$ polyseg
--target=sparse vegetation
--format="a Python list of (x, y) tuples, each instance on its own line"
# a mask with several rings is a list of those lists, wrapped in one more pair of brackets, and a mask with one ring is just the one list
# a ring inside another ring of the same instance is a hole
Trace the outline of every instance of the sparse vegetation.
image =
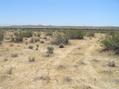
[(0, 31), (0, 41), (2, 41), (4, 37), (4, 31)]
[(82, 60), (81, 59), (80, 64), (85, 65), (86, 65), (88, 64), (84, 61)]
[(37, 49), (39, 46), (39, 44), (36, 44)]
[(42, 35), (39, 33), (37, 33), (37, 37), (40, 37)]
[(40, 76), (42, 77), (38, 77), (34, 78), (34, 81), (40, 80), (39, 81), (41, 80), (44, 81), (49, 81), (51, 79), (47, 76)]
[(28, 45), (28, 42), (25, 42), (26, 45)]
[(40, 41), (40, 43), (44, 43), (44, 41)]
[(28, 59), (29, 62), (34, 62), (35, 61), (35, 57), (29, 57), (29, 61)]
[(12, 57), (18, 57), (18, 55), (19, 54), (15, 53), (10, 56)]
[(39, 42), (41, 40), (38, 38), (31, 38), (30, 43)]
[(14, 46), (14, 44), (10, 44), (10, 47)]
[(13, 71), (13, 67), (10, 67), (7, 72), (7, 74), (10, 74), (11, 75)]
[(42, 38), (47, 40), (47, 37), (44, 37)]
[(34, 40), (35, 42), (39, 42), (41, 40), (39, 38), (35, 38)]
[(38, 47), (35, 49), (38, 50)]
[(80, 30), (75, 30), (77, 31), (67, 31), (63, 32), (67, 35), (69, 35), (67, 36), (71, 39), (83, 39), (83, 37), (84, 37), (86, 33), (84, 31)]
[(62, 42), (59, 46), (59, 48), (64, 48), (64, 44)]
[(33, 36), (33, 32), (31, 31), (25, 31), (24, 33), (23, 31), (23, 36), (26, 37), (32, 37)]
[[(23, 41), (24, 33), (20, 31), (21, 32), (14, 32), (14, 37), (15, 35), (14, 41), (18, 42), (22, 42)], [(13, 39), (13, 38), (12, 37), (12, 39)]]
[(10, 35), (11, 41), (14, 42), (15, 41), (15, 37), (12, 35)]
[(69, 77), (65, 77), (64, 80), (64, 82), (71, 82), (73, 80)]
[(51, 44), (55, 44), (58, 45), (62, 43), (64, 44), (68, 44), (69, 40), (69, 35), (67, 34), (62, 34), (58, 32), (56, 34), (55, 32), (52, 42), (51, 40)]
[(63, 65), (59, 65), (57, 68), (58, 70), (62, 70), (67, 68)]
[(30, 44), (28, 48), (30, 49), (33, 49), (33, 46), (31, 45)]
[[(106, 52), (102, 51), (102, 47), (98, 44), (97, 43), (98, 39), (102, 36), (105, 37), (105, 33), (106, 34), (110, 37), (116, 33), (112, 32), (111, 32), (107, 34), (106, 31), (102, 33), (96, 33), (95, 35), (91, 33), (87, 33), (91, 31), (89, 30), (83, 30), (78, 31), (78, 29), (76, 30), (65, 30), (67, 29), (59, 30), (59, 29), (54, 31), (50, 30), (52, 32), (52, 36), (46, 36), (46, 34), (49, 29), (39, 29), (22, 29), (16, 30), (18, 29), (13, 29), (14, 31), (13, 32), (9, 31), (5, 32), (4, 37), (4, 39), (0, 42), (4, 42), (3, 43), (0, 47), (0, 63), (1, 67), (0, 76), (1, 88), (15, 88), (13, 89), (22, 88), (32, 88), (30, 87), (37, 88), (43, 88), (47, 83), (46, 89), (52, 88), (49, 86), (53, 85), (52, 89), (53, 88), (60, 88), (58, 87), (65, 89), (72, 88), (76, 89), (83, 88), (81, 89), (87, 88), (85, 89), (91, 88), (110, 88), (110, 83), (111, 84), (114, 84), (118, 88), (118, 81), (116, 82), (114, 81), (118, 80), (118, 72), (119, 64), (118, 55), (114, 55), (114, 51), (116, 52), (115, 50), (108, 52), (107, 50)], [(14, 34), (15, 32), (20, 33), (28, 31), (28, 30), (32, 31), (34, 33), (32, 37), (27, 36), (27, 37), (23, 36), (23, 41), (17, 41), (21, 43), (16, 43), (16, 37)], [(13, 36), (13, 40), (11, 39), (7, 40), (5, 39), (6, 37), (10, 37), (11, 34)], [(83, 38), (79, 36), (80, 31), (83, 33)], [(109, 84), (109, 87), (102, 86), (100, 87), (100, 85), (104, 85), (108, 86)], [(36, 35), (40, 32), (40, 37)], [(50, 41), (45, 41), (45, 39), (50, 39)], [(114, 39), (115, 43), (119, 40)], [(112, 88), (116, 89), (112, 85), (111, 89)], [(13, 86), (17, 84), (19, 86)], [(3, 87), (5, 86), (7, 82), (7, 86)], [(60, 49), (60, 48), (64, 48), (65, 49)], [(92, 40), (88, 39), (91, 38)], [(83, 40), (81, 39), (84, 38)], [(12, 40), (13, 42), (10, 41)], [(40, 44), (43, 43), (45, 44)]]
[(46, 34), (46, 36), (52, 36), (54, 34), (50, 31), (47, 31)]
[(112, 50), (116, 52), (114, 53), (119, 53), (119, 33), (114, 33), (110, 35), (107, 35), (107, 36), (100, 39), (101, 47), (102, 45), (105, 49), (109, 50)]
[(8, 61), (7, 57), (6, 59), (5, 57), (4, 62)]
[(54, 48), (51, 44), (47, 46), (47, 53), (52, 54), (54, 50)]
[(34, 43), (35, 42), (34, 38), (31, 38), (30, 43)]
[(115, 67), (115, 61), (110, 61), (108, 65), (108, 66), (113, 67)]
[(95, 36), (95, 32), (93, 31), (89, 31), (91, 32), (87, 32), (86, 36), (90, 37), (94, 37)]

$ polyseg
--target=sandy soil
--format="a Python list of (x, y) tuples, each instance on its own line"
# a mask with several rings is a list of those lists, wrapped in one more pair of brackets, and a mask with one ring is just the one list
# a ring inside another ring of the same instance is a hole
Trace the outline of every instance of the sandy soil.
[[(25, 42), (21, 43), (15, 43), (4, 40), (3, 44), (0, 47), (0, 89), (119, 89), (119, 59), (118, 55), (114, 55), (113, 52), (105, 52), (101, 50), (103, 49), (98, 43), (98, 41), (101, 36), (101, 34), (96, 34), (94, 35), (96, 36), (91, 39), (88, 37), (86, 37), (82, 40), (70, 40), (68, 45), (65, 46), (65, 48), (59, 48), (58, 46), (54, 45), (54, 53), (47, 57), (47, 52), (46, 54), (47, 49), (47, 45), (48, 45), (50, 41), (45, 41), (45, 43), (44, 44), (37, 42), (39, 43), (30, 43), (26, 46)], [(108, 63), (113, 60), (114, 60), (116, 64), (116, 67), (112, 67), (108, 66)], [(29, 58), (35, 58), (35, 62), (28, 62)], [(33, 44), (34, 48), (29, 50), (28, 46)], [(36, 44), (39, 44), (39, 50), (35, 50), (36, 48)], [(10, 56), (13, 54), (18, 54), (18, 57), (14, 57)]]

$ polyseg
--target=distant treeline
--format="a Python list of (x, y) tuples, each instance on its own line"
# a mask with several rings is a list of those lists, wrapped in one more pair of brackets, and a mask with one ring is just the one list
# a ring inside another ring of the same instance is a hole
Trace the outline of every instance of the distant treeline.
[(18, 28), (10, 27), (11, 28), (5, 27), (1, 27), (0, 29), (10, 30), (11, 29), (15, 29), (13, 30), (18, 29), (25, 29), (23, 30), (30, 29), (34, 30), (32, 29), (37, 30), (46, 30), (44, 29), (49, 30), (47, 29), (52, 30), (108, 30), (106, 31), (110, 30), (114, 30), (118, 31), (119, 29), (119, 28), (49, 28), (51, 27), (44, 28), (46, 27), (40, 28), (20, 28), (22, 27)]

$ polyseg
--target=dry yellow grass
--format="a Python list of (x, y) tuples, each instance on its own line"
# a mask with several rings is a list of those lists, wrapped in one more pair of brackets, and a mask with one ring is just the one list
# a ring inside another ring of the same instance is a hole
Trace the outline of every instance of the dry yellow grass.
[[(102, 48), (100, 46), (97, 41), (101, 35), (102, 34), (97, 34), (96, 33), (95, 38), (89, 39), (91, 38), (86, 37), (82, 40), (70, 40), (70, 43), (64, 48), (60, 49), (59, 47), (54, 45), (54, 53), (52, 54), (48, 57), (46, 52), (47, 50), (47, 45), (51, 42), (46, 40), (44, 44), (40, 43), (28, 43), (28, 45), (25, 44), (25, 41), (21, 43), (12, 43), (5, 40), (4, 41), (2, 46), (0, 46), (0, 89), (119, 89), (119, 61), (119, 57), (115, 55), (114, 55), (110, 52), (101, 52)], [(116, 67), (109, 67), (108, 64), (110, 60), (114, 60), (116, 64)], [(33, 44), (34, 48), (29, 50), (28, 46)], [(29, 62), (29, 58), (33, 58), (36, 60), (33, 62)], [(34, 50), (36, 49), (36, 44), (40, 44), (38, 50)], [(19, 57), (14, 57), (10, 56), (13, 54), (17, 54), (18, 56)], [(44, 37), (44, 35), (42, 32), (41, 36)], [(11, 47), (10, 44), (14, 44)]]

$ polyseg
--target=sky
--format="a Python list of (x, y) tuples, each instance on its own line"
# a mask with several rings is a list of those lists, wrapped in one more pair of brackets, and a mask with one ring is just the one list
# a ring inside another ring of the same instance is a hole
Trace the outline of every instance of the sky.
[(46, 25), (63, 26), (119, 26), (119, 0), (0, 0), (0, 24), (1, 26), (6, 25)]

